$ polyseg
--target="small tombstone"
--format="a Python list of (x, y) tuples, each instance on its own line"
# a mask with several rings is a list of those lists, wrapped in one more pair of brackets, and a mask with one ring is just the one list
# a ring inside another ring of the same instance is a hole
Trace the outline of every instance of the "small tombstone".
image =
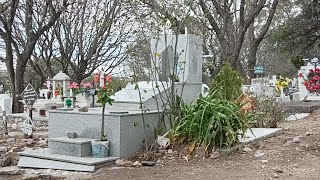
[(27, 135), (30, 136), (32, 135), (33, 129), (34, 126), (32, 121), (30, 117), (28, 116), (26, 120), (21, 124), (20, 128), (21, 132), (22, 132)]
[(26, 88), (24, 90), (21, 95), (25, 103), (25, 105), (30, 106), (28, 107), (32, 107), (36, 100), (37, 100), (38, 96), (36, 92), (31, 84), (28, 84)]

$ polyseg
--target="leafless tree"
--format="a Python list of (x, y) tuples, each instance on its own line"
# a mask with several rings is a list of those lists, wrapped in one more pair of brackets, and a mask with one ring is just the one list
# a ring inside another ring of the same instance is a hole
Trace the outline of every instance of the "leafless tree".
[[(260, 44), (266, 35), (270, 26), (277, 7), (279, 1), (277, 0), (273, 0), (268, 12), (265, 15), (266, 19), (263, 19), (261, 23), (255, 22), (258, 24), (252, 23), (249, 27), (248, 31), (249, 43), (249, 50), (247, 66), (248, 73), (250, 80), (254, 75), (254, 71), (253, 71), (255, 64), (256, 66), (257, 58), (257, 54), (258, 48)], [(253, 0), (251, 3), (251, 8), (253, 8), (254, 9), (257, 5), (258, 0)]]
[(7, 1), (5, 5), (7, 8), (2, 11), (0, 15), (0, 36), (5, 45), (5, 56), (4, 60), (9, 74), (13, 98), (13, 111), (18, 112), (22, 110), (21, 105), (18, 100), (18, 95), (22, 93), (25, 85), (24, 80), (24, 75), (27, 64), (34, 50), (36, 42), (37, 42), (41, 35), (51, 28), (68, 5), (68, 0), (59, 1), (25, 0), (26, 1), (10, 0), (12, 1)]
[[(208, 24), (208, 29), (214, 33), (220, 45), (221, 57), (221, 62), (229, 62), (233, 68), (239, 71), (243, 78), (247, 77), (242, 64), (239, 60), (239, 56), (245, 37), (247, 31), (249, 27), (254, 21), (257, 16), (267, 4), (267, 0), (260, 0), (256, 2), (255, 6), (250, 7), (250, 1), (244, 0), (230, 0), (210, 1), (200, 0), (198, 1), (201, 11), (202, 9), (203, 16), (206, 20)], [(195, 12), (199, 11), (197, 4), (193, 4), (193, 8)]]
[(85, 0), (80, 3), (70, 6), (67, 10), (65, 16), (60, 18), (57, 24), (54, 28), (54, 32), (56, 37), (59, 53), (57, 58), (62, 66), (64, 72), (72, 76), (73, 79), (79, 82), (88, 77), (99, 67), (104, 67), (105, 72), (111, 72), (114, 68), (118, 66), (125, 60), (126, 56), (125, 52), (126, 44), (130, 39), (130, 32), (132, 28), (130, 13), (123, 8), (122, 0), (105, 1), (95, 0), (89, 1)]

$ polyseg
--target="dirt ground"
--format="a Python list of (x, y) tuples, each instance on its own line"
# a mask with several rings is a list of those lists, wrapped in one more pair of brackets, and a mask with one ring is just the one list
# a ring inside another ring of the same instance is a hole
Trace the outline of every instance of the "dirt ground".
[[(124, 167), (110, 166), (99, 169), (94, 173), (83, 176), (65, 177), (65, 179), (87, 179), (117, 179), (121, 180), (128, 179), (146, 179), (150, 180), (155, 179), (222, 179), (239, 180), (244, 179), (248, 180), (273, 179), (295, 179), (299, 180), (308, 179), (320, 179), (320, 144), (319, 140), (320, 136), (320, 111), (316, 111), (308, 117), (301, 120), (286, 122), (279, 126), (285, 128), (282, 134), (270, 139), (247, 145), (253, 151), (247, 152), (239, 150), (225, 157), (221, 157), (217, 159), (212, 159), (208, 158), (203, 160), (195, 160), (187, 162), (183, 159), (178, 157), (161, 160), (162, 164), (151, 167)], [(21, 179), (23, 175), (0, 175), (0, 179)], [(60, 179), (58, 178), (42, 177), (42, 179)], [(257, 150), (259, 153), (259, 157), (257, 157)]]
[[(148, 167), (137, 168), (107, 167), (99, 170), (92, 175), (91, 179), (170, 179), (232, 179), (236, 180), (245, 179), (250, 179), (254, 180), (263, 179), (295, 179), (299, 180), (308, 179), (320, 179), (320, 141), (320, 111), (317, 111), (305, 119), (283, 123), (279, 126), (285, 129), (281, 135), (249, 145), (253, 152), (244, 152), (240, 150), (227, 156), (216, 159), (212, 159), (208, 158), (203, 160), (196, 160), (188, 162), (180, 158), (164, 161), (163, 165), (148, 168)], [(265, 155), (256, 158), (255, 154), (258, 150)], [(299, 136), (300, 142), (294, 143), (292, 139)]]

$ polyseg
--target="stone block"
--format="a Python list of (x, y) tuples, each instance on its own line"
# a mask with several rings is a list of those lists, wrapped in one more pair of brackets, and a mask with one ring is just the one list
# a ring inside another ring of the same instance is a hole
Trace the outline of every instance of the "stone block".
[(57, 138), (51, 138), (50, 141), (50, 152), (54, 154), (58, 154), (65, 155), (81, 157), (91, 156), (92, 152), (91, 147), (91, 141), (94, 139), (81, 138), (77, 138), (71, 139), (67, 137), (59, 137)]
[(288, 113), (294, 114), (299, 113), (310, 113), (320, 108), (320, 101), (315, 101), (307, 102), (302, 101), (298, 102), (291, 102), (286, 104), (286, 108)]
[[(113, 107), (107, 110), (105, 117), (105, 133), (107, 134), (110, 145), (109, 155), (111, 156), (125, 158), (134, 156), (136, 152), (141, 150), (143, 146), (143, 142), (145, 138), (144, 133), (143, 123), (141, 115), (141, 111), (128, 111), (125, 113), (109, 113), (110, 111), (114, 112), (119, 111)], [(53, 111), (49, 111), (49, 139), (64, 136), (69, 132), (73, 132), (77, 133), (78, 137), (85, 138), (96, 139), (100, 139), (101, 119), (101, 108), (96, 108), (96, 110), (90, 108), (89, 112), (60, 111), (57, 110)], [(151, 111), (144, 113), (145, 123), (149, 125), (146, 129), (147, 135), (150, 139), (149, 143), (154, 141), (154, 129), (159, 121), (159, 115), (157, 111)], [(53, 144), (49, 141), (48, 147), (51, 148)], [(170, 124), (166, 118), (166, 125)]]

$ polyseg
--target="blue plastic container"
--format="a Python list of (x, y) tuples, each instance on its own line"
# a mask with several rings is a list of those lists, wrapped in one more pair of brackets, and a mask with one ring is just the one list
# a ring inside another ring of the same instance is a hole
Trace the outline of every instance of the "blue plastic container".
[(97, 157), (102, 158), (108, 156), (109, 156), (109, 141), (92, 141), (92, 157)]

